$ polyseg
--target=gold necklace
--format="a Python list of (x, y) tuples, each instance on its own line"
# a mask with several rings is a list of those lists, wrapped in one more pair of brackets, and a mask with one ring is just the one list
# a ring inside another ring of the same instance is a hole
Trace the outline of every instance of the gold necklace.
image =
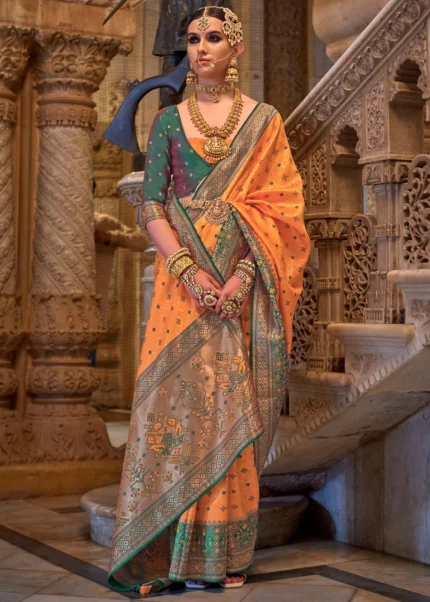
[(219, 99), (222, 94), (227, 94), (233, 91), (235, 85), (231, 82), (222, 84), (214, 85), (197, 84), (195, 88), (196, 92), (205, 94), (209, 96), (210, 100), (214, 103), (219, 102)]
[(215, 127), (211, 127), (206, 121), (200, 111), (197, 100), (197, 96), (195, 92), (190, 96), (188, 103), (188, 108), (190, 117), (192, 122), (201, 135), (207, 138), (204, 144), (205, 159), (210, 163), (214, 163), (227, 157), (231, 154), (232, 150), (226, 142), (226, 139), (232, 134), (239, 122), (243, 108), (243, 100), (240, 92), (236, 87), (232, 108), (225, 123), (221, 128)]

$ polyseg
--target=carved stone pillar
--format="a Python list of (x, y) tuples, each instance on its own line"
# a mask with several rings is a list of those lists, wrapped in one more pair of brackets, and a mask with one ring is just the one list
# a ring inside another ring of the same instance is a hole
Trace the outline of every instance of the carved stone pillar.
[(28, 47), (35, 33), (27, 28), (5, 27), (0, 28), (0, 244), (0, 442), (0, 463), (16, 462), (21, 460), (22, 447), (20, 430), (17, 418), (11, 406), (11, 396), (15, 393), (17, 385), (16, 375), (11, 362), (12, 357), (21, 336), (22, 324), (20, 299), (17, 295), (17, 272), (15, 219), (13, 185), (13, 139), (16, 120), (16, 92), (28, 60)]
[(402, 184), (408, 180), (408, 162), (387, 160), (366, 165), (363, 171), (363, 184), (373, 187), (376, 204), (377, 223), (373, 227), (373, 237), (376, 241), (377, 252), (376, 269), (370, 276), (370, 289), (368, 295), (368, 306), (364, 311), (365, 323), (403, 323), (403, 302), (401, 292), (396, 284), (387, 280), (388, 272), (401, 269), (403, 261), (402, 254), (403, 206)]
[(35, 70), (35, 84), (39, 93), (37, 117), (40, 130), (39, 165), (36, 202), (32, 273), (32, 317), (30, 341), (33, 360), (28, 376), (28, 390), (31, 400), (27, 408), (27, 433), (30, 461), (73, 460), (112, 458), (116, 453), (110, 445), (103, 421), (88, 404), (91, 394), (99, 385), (97, 374), (90, 366), (89, 352), (95, 349), (103, 330), (101, 311), (95, 288), (95, 258), (92, 190), (93, 186), (91, 133), (96, 121), (95, 104), (91, 98), (103, 79), (110, 61), (120, 48), (120, 41), (79, 36), (57, 32), (41, 39)]

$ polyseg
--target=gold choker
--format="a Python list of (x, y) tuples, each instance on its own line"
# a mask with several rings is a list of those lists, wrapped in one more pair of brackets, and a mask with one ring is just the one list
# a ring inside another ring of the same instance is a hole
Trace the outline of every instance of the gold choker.
[(214, 103), (220, 102), (219, 101), (221, 94), (228, 94), (234, 91), (234, 85), (231, 81), (227, 83), (219, 84), (215, 85), (207, 84), (196, 84), (196, 92), (204, 94), (209, 96), (210, 100)]

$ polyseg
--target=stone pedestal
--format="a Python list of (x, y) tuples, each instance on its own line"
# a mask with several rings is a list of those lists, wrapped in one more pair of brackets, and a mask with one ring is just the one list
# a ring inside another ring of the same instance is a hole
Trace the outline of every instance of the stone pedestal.
[[(283, 497), (261, 498), (259, 508), (259, 528), (256, 549), (262, 549), (284, 545), (294, 538), (299, 528), (300, 520), (308, 505), (308, 499), (302, 495), (292, 495)], [(89, 514), (91, 538), (94, 542), (107, 547), (111, 547), (116, 515), (116, 508), (119, 491), (119, 485), (115, 485), (97, 489), (86, 493), (81, 499), (82, 508)]]

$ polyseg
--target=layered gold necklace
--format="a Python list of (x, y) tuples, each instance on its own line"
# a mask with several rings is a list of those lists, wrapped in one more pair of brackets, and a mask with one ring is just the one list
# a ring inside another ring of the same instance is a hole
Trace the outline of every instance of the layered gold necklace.
[(224, 125), (220, 128), (210, 126), (206, 121), (200, 111), (197, 100), (197, 96), (195, 92), (190, 96), (188, 103), (189, 114), (192, 122), (201, 135), (207, 138), (204, 144), (203, 148), (206, 160), (212, 164), (229, 156), (232, 151), (226, 141), (231, 135), (239, 123), (243, 107), (243, 100), (240, 92), (236, 87), (232, 108)]

